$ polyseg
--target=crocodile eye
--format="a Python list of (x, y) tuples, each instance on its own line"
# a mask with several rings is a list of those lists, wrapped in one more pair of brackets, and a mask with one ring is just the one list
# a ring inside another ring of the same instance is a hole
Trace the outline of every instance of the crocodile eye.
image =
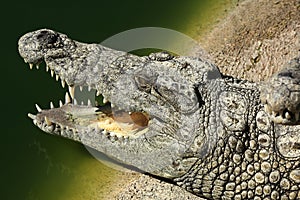
[(51, 45), (57, 42), (58, 38), (58, 34), (53, 33), (49, 31), (48, 31), (44, 30), (46, 31), (41, 31), (37, 36), (37, 38), (40, 42), (45, 44), (46, 45)]
[(150, 79), (148, 78), (143, 77), (139, 76), (137, 76), (135, 77), (135, 81), (136, 83), (138, 88), (142, 91), (147, 92), (145, 93), (149, 93), (151, 92), (152, 84)]

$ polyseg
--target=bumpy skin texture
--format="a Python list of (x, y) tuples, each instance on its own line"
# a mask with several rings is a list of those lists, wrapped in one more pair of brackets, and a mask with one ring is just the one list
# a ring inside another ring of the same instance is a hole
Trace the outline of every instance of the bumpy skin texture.
[[(99, 107), (73, 105), (68, 101), (59, 108), (52, 108), (48, 110), (39, 110), (38, 115), (29, 115), (37, 126), (46, 132), (81, 142), (122, 162), (136, 167), (142, 170), (167, 179), (197, 195), (209, 199), (300, 199), (300, 145), (298, 119), (284, 114), (285, 120), (278, 120), (271, 113), (298, 112), (298, 100), (293, 93), (298, 94), (298, 77), (299, 59), (293, 60), (288, 64), (288, 68), (261, 85), (221, 75), (216, 66), (199, 58), (175, 57), (165, 53), (152, 54), (145, 57), (139, 57), (107, 48), (97, 44), (84, 44), (69, 39), (66, 35), (49, 30), (43, 29), (24, 35), (19, 41), (19, 52), (26, 62), (37, 64), (43, 60), (49, 68), (70, 86), (88, 86), (97, 90), (113, 105), (112, 110), (116, 113), (142, 116), (149, 119), (146, 126), (118, 130), (107, 128), (107, 124), (101, 121), (111, 120), (109, 124), (114, 124), (118, 117), (112, 118)], [(274, 94), (279, 89), (285, 91)], [(285, 85), (284, 89), (278, 85)], [(287, 97), (285, 90), (289, 92)]]

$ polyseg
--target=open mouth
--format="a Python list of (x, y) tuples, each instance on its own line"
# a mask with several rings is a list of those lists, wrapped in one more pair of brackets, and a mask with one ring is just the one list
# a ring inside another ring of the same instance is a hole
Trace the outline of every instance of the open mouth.
[[(111, 138), (113, 135), (114, 139), (119, 138), (137, 137), (143, 133), (147, 128), (150, 121), (149, 115), (144, 112), (128, 112), (114, 106), (113, 103), (108, 101), (102, 94), (91, 87), (81, 86), (82, 85), (72, 86), (68, 85), (61, 77), (52, 70), (50, 70), (50, 73), (58, 82), (60, 78), (63, 89), (68, 86), (68, 90), (65, 95), (64, 104), (61, 100), (59, 103), (59, 107), (55, 108), (54, 104), (50, 101), (50, 109), (41, 109), (36, 103), (36, 107), (38, 112), (36, 115), (29, 113), (28, 115), (39, 128), (49, 133), (62, 135), (62, 132), (69, 132), (71, 135), (81, 130), (80, 129), (96, 131), (104, 134)], [(81, 98), (87, 95), (81, 94), (82, 91), (90, 94), (87, 96), (94, 98), (92, 101), (90, 99), (86, 99), (79, 102), (76, 97)], [(34, 64), (30, 63), (30, 69), (34, 69)], [(49, 72), (49, 67), (46, 65), (46, 71)], [(39, 69), (38, 64), (35, 68)]]

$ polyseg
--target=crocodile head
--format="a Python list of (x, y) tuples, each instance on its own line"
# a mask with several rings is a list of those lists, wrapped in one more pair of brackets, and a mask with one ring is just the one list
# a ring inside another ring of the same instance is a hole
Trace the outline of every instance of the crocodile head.
[[(172, 178), (180, 176), (188, 171), (194, 163), (208, 152), (207, 142), (208, 138), (199, 126), (201, 119), (200, 105), (204, 102), (195, 84), (196, 81), (200, 82), (207, 78), (213, 73), (218, 72), (217, 68), (201, 60), (192, 60), (179, 58), (174, 58), (168, 54), (163, 53), (153, 54), (147, 57), (140, 57), (107, 48), (97, 44), (85, 44), (69, 39), (66, 35), (47, 29), (27, 33), (19, 39), (19, 53), (31, 67), (43, 61), (46, 63), (46, 68), (50, 68), (52, 76), (62, 80), (62, 85), (68, 84), (71, 97), (66, 92), (65, 103), (56, 108), (51, 103), (51, 108), (42, 110), (37, 106), (38, 111), (37, 115), (27, 114), (39, 128), (48, 133), (63, 136), (89, 146), (108, 155), (112, 158), (150, 173), (167, 178)], [(78, 105), (74, 96), (74, 91), (76, 86), (81, 88), (85, 86), (96, 90), (98, 94), (103, 94), (105, 106)], [(193, 65), (200, 65), (204, 66), (193, 72)]]

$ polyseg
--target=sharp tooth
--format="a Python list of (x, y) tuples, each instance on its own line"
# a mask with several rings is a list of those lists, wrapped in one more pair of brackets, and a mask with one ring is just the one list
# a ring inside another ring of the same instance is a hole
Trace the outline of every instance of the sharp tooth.
[(88, 106), (92, 106), (92, 104), (89, 98), (87, 102)]
[(33, 64), (31, 62), (29, 65), (31, 70), (32, 68), (33, 70)]
[(24, 62), (27, 63), (26, 59), (24, 59)]
[(295, 119), (298, 123), (299, 119), (299, 115), (300, 113), (298, 112), (296, 112), (295, 115)]
[(75, 86), (70, 86), (68, 87), (69, 91), (70, 94), (72, 99), (74, 99), (75, 93)]
[(52, 123), (45, 115), (44, 119), (46, 123), (48, 126), (52, 125)]
[(105, 105), (108, 101), (104, 96), (103, 98), (103, 102)]
[(54, 75), (54, 70), (51, 70), (51, 77), (55, 76)]
[(37, 105), (39, 104), (35, 104), (35, 106), (38, 112), (41, 112), (43, 110)]
[(269, 114), (273, 113), (272, 112), (272, 110), (269, 105), (265, 104), (264, 107), (265, 111)]
[(39, 69), (39, 65), (37, 63), (36, 68), (37, 69)]
[(28, 117), (32, 119), (33, 120), (37, 119), (36, 118), (36, 115), (34, 115), (30, 113), (28, 113)]
[(68, 92), (66, 92), (65, 97), (65, 104), (67, 104), (71, 102), (70, 96), (69, 96)]
[(92, 88), (90, 87), (92, 86), (88, 86), (88, 91), (91, 91)]
[(62, 78), (61, 80), (61, 84), (64, 89), (65, 86), (65, 82)]
[(53, 109), (54, 107), (54, 106), (53, 102), (50, 102), (50, 108)]
[(289, 112), (285, 112), (285, 118), (289, 120), (292, 118), (292, 117)]
[(113, 138), (116, 134), (114, 132), (110, 132), (110, 134)]
[(73, 104), (76, 105), (78, 104), (76, 99), (74, 97), (73, 102)]
[(59, 106), (62, 107), (63, 105), (63, 103), (60, 99), (59, 104)]
[(46, 72), (50, 71), (49, 70), (49, 68), (46, 64)]
[(83, 89), (83, 87), (81, 86), (79, 86), (81, 92)]
[(56, 75), (56, 81), (60, 80), (59, 79), (59, 75)]
[(100, 91), (97, 91), (96, 96), (97, 96), (101, 95)]

